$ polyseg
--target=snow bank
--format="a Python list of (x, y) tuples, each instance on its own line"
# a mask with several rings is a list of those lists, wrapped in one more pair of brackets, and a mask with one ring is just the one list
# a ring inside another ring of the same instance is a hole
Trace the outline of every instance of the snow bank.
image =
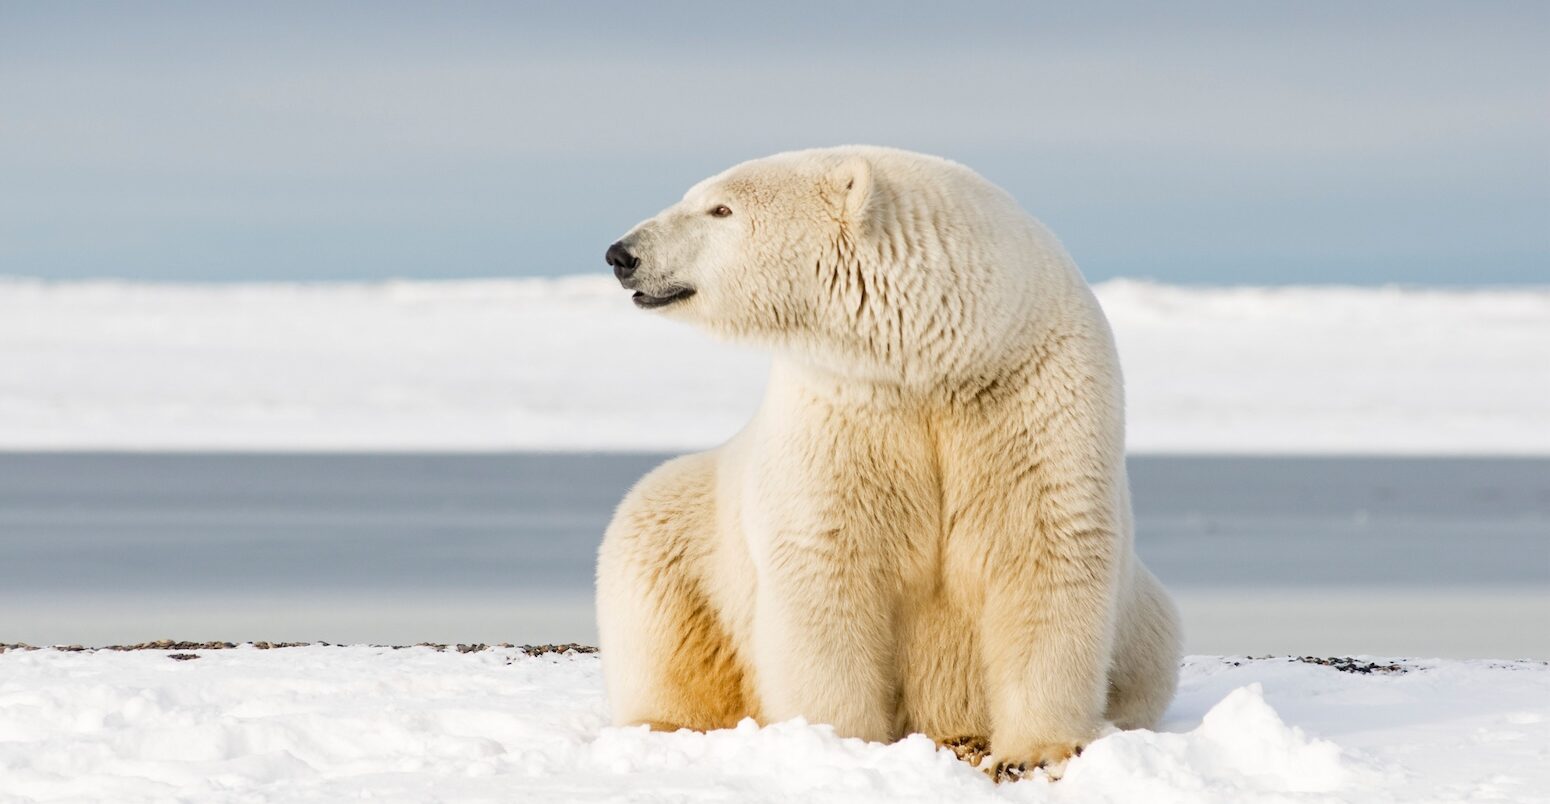
[[(719, 443), (744, 423), (756, 406), (768, 364), (762, 355), (716, 343), (697, 331), (633, 309), (623, 292), (605, 278), (299, 285), (188, 285), (0, 280), (0, 449), (682, 450)], [(1131, 447), (1137, 452), (1428, 453), (1548, 454), (1550, 444), (1550, 288), (1503, 290), (1412, 290), (1392, 288), (1187, 288), (1116, 280), (1097, 288), (1118, 336), (1128, 382)]]
[(1057, 783), (1037, 777), (999, 787), (920, 736), (887, 746), (837, 738), (828, 728), (796, 722), (702, 734), (608, 728), (596, 656), (566, 654), (529, 657), (509, 648), (466, 653), (413, 649), (311, 646), (280, 649), (191, 650), (174, 662), (166, 651), (107, 652), (11, 651), (0, 655), (0, 799), (287, 801), (369, 798), (391, 801), (766, 801), (901, 802), (978, 801), (1183, 803), (1451, 801), (1543, 801), (1550, 793), (1550, 671), (1543, 663), (1407, 662), (1408, 673), (1362, 675), (1284, 659), (1255, 661), (1194, 657), (1186, 663), (1181, 691), (1162, 732), (1114, 732), (1091, 744)]

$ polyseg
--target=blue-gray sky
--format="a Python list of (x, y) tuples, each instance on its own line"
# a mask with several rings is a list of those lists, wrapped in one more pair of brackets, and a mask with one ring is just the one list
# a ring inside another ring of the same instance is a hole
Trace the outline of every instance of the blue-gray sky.
[(1059, 233), (1091, 279), (1137, 275), (1182, 283), (1518, 283), (1550, 281), (1550, 4), (1542, 2), (1216, 3), (319, 3), (0, 3), (0, 275), (178, 280), (328, 279), (548, 275), (603, 270), (601, 252), (615, 235), (676, 198), (694, 181), (737, 161), (795, 147), (870, 141), (937, 153), (965, 162), (1005, 187)]

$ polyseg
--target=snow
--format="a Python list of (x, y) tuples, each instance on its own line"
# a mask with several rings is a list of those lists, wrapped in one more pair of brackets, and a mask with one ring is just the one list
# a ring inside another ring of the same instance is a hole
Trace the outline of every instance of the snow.
[[(556, 279), (338, 284), (185, 285), (0, 279), (0, 449), (522, 450), (682, 450), (720, 443), (749, 419), (763, 387), (768, 358), (755, 351), (717, 343), (694, 329), (634, 309), (611, 279), (593, 276)], [(1096, 287), (1116, 331), (1127, 376), (1131, 448), (1137, 452), (1550, 454), (1550, 287), (1462, 290), (1340, 287), (1204, 288), (1111, 280)]]
[(1406, 660), (1401, 673), (1356, 674), (1294, 660), (1191, 657), (1185, 664), (1181, 689), (1161, 731), (1112, 732), (1096, 741), (1054, 783), (1042, 776), (998, 786), (919, 735), (887, 746), (836, 737), (828, 728), (797, 721), (709, 733), (658, 733), (608, 726), (597, 655), (528, 655), (507, 647), (470, 652), (317, 645), (266, 650), (247, 645), (225, 650), (187, 650), (198, 659), (173, 661), (166, 650), (112, 651), (11, 650), (0, 655), (0, 801), (327, 801), (368, 797), (384, 801), (704, 801), (905, 802), (966, 801), (1198, 803), (1448, 801), (1542, 802), (1550, 798), (1550, 669), (1544, 663)]

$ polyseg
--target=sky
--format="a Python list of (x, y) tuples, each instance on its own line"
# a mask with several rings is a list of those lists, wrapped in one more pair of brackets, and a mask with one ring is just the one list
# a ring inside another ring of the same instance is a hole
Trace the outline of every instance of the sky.
[(1550, 283), (1550, 4), (1539, 2), (1196, 3), (536, 3), (0, 3), (0, 275), (190, 281), (493, 277), (604, 273), (603, 250), (619, 233), (677, 199), (694, 182), (739, 161), (793, 148), (868, 142), (926, 151), (964, 162), (1007, 189), (1058, 233), (1090, 279), (1141, 277), (1187, 284), (1519, 284)]

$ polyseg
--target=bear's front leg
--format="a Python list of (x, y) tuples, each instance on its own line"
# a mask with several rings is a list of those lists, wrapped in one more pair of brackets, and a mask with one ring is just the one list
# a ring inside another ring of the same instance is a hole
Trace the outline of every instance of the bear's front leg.
[[(980, 643), (991, 716), (991, 750), (999, 766), (1027, 769), (1058, 765), (1076, 754), (1101, 729), (1107, 693), (1108, 663), (1114, 627), (1106, 565), (1096, 555), (1085, 557), (1045, 555), (999, 577), (994, 573), (987, 587)], [(1101, 540), (1107, 537), (1095, 531), (1052, 537)], [(1036, 539), (1052, 538), (1041, 533)]]
[(767, 563), (761, 568), (754, 625), (757, 683), (765, 720), (773, 722), (800, 716), (811, 722), (831, 724), (839, 735), (875, 741), (894, 740), (898, 691), (896, 646), (891, 609), (896, 596), (871, 561), (859, 560), (852, 536), (841, 529), (807, 535), (782, 534), (767, 555)]
[[(1116, 627), (1119, 571), (1130, 550), (1129, 498), (1115, 405), (1105, 405), (1105, 394), (1089, 389), (1062, 405), (1046, 398), (1033, 407), (1027, 431), (1039, 436), (1022, 454), (1027, 471), (1014, 471), (987, 461), (987, 468), (1020, 480), (977, 509), (984, 517), (974, 524), (987, 544), (980, 646), (991, 720), (991, 749), (1001, 778), (1046, 766), (1055, 772), (1103, 728)], [(1059, 375), (1042, 378), (1057, 390), (1068, 392), (1082, 385)]]
[(900, 696), (899, 615), (906, 585), (922, 585), (929, 576), (940, 529), (934, 461), (924, 420), (897, 416), (898, 401), (881, 403), (872, 390), (859, 394), (847, 381), (776, 360), (765, 409), (743, 445), (737, 515), (757, 577), (753, 618), (755, 681), (765, 721), (797, 717), (834, 726), (838, 734), (883, 742), (900, 736)]

